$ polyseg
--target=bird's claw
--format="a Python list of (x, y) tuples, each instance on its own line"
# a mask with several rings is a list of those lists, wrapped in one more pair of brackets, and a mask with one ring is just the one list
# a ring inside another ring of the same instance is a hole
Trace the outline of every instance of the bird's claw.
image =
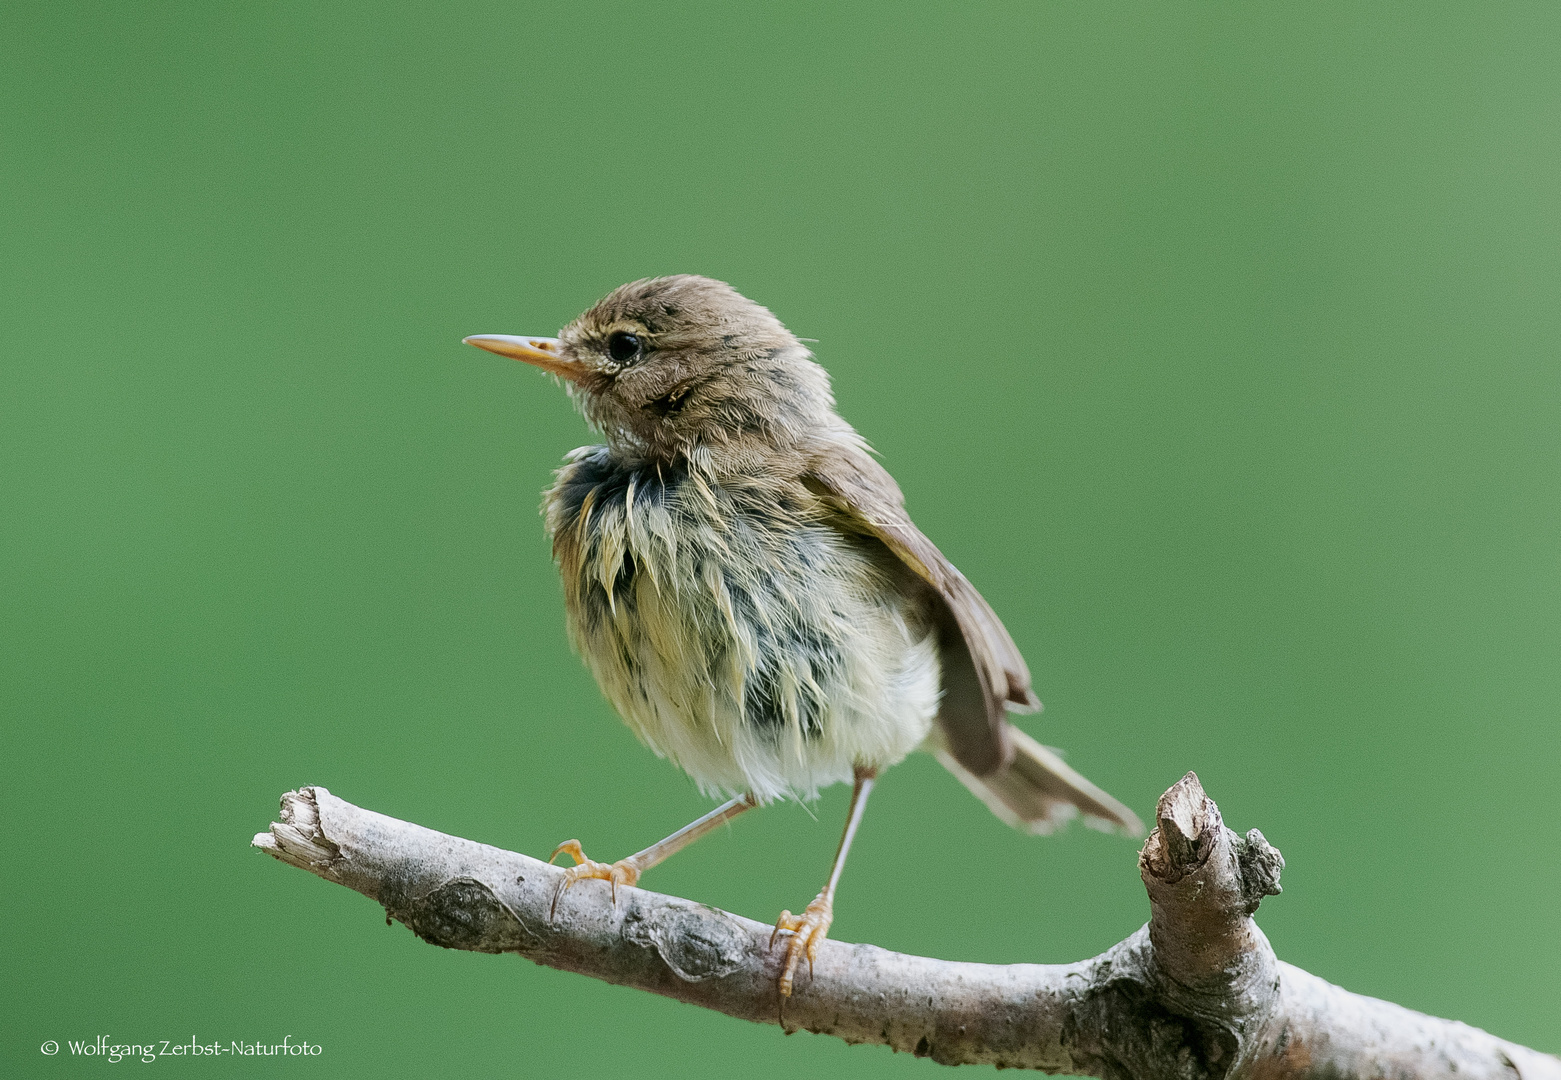
[(600, 863), (586, 858), (579, 840), (572, 839), (562, 843), (553, 851), (548, 861), (550, 865), (560, 854), (569, 854), (575, 861), (575, 865), (566, 869), (556, 888), (549, 915), (550, 922), (555, 914), (559, 902), (565, 892), (579, 881), (589, 879), (607, 880), (611, 886), (613, 903), (616, 908), (618, 885), (632, 886), (636, 884), (642, 871), (627, 859), (611, 864)]
[(804, 957), (808, 960), (810, 979), (819, 946), (825, 939), (832, 921), (832, 901), (821, 893), (798, 917), (785, 909), (778, 918), (769, 942), (772, 949), (778, 937), (784, 931), (790, 933), (782, 968), (777, 987), (782, 998), (791, 997), (796, 968)]

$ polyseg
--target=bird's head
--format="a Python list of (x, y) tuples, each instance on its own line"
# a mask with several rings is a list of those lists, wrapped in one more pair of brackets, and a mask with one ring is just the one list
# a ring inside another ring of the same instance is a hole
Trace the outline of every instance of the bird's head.
[(603, 432), (615, 452), (641, 460), (672, 461), (682, 458), (723, 471), (758, 469), (778, 453), (788, 453), (832, 422), (834, 415), (828, 377), (804, 345), (766, 308), (747, 299), (726, 283), (693, 274), (638, 280), (618, 288), (563, 329), (556, 338), (482, 334), (464, 339), (466, 343), (534, 365), (562, 378), (588, 421)]

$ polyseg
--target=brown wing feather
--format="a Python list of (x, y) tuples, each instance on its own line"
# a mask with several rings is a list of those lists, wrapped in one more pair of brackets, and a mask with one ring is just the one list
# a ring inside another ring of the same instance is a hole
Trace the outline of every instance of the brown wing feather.
[(903, 507), (903, 496), (891, 475), (860, 446), (836, 444), (816, 459), (804, 482), (842, 517), (842, 525), (875, 537), (930, 586), (938, 602), (934, 613), (939, 629), (944, 694), (937, 717), (954, 759), (976, 776), (988, 776), (1009, 765), (1014, 753), (1005, 715), (1009, 707), (1025, 711), (1039, 708), (1025, 663), (1003, 625), (985, 599), (913, 523)]

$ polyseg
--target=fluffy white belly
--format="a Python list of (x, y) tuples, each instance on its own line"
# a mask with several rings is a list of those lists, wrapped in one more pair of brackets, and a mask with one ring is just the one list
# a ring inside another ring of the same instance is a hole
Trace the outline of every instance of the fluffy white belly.
[(788, 795), (808, 798), (821, 786), (850, 779), (856, 765), (884, 768), (900, 760), (925, 739), (937, 709), (940, 677), (934, 632), (902, 568), (875, 540), (841, 532), (817, 518), (804, 490), (788, 491), (759, 483), (711, 484), (696, 475), (665, 475), (621, 467), (600, 447), (576, 452), (547, 496), (547, 516), (564, 578), (571, 638), (610, 701), (645, 744), (682, 767), (708, 792), (751, 793), (765, 801)]

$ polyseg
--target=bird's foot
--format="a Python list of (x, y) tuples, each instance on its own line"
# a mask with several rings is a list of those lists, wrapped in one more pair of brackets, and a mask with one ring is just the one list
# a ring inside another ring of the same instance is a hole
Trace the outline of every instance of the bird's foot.
[(772, 949), (778, 936), (784, 931), (789, 932), (783, 966), (777, 985), (782, 998), (791, 997), (796, 968), (804, 957), (808, 961), (810, 978), (819, 945), (824, 941), (832, 921), (832, 898), (822, 892), (799, 916), (792, 915), (789, 910), (783, 910), (777, 921), (769, 943)]
[(631, 886), (636, 884), (642, 871), (639, 865), (631, 858), (608, 864), (593, 861), (586, 857), (579, 840), (571, 839), (559, 845), (548, 859), (550, 864), (561, 854), (569, 854), (577, 865), (567, 868), (556, 889), (549, 915), (550, 921), (555, 913), (560, 899), (566, 891), (579, 881), (589, 879), (607, 880), (611, 884), (613, 901), (616, 906), (616, 890), (619, 885)]

